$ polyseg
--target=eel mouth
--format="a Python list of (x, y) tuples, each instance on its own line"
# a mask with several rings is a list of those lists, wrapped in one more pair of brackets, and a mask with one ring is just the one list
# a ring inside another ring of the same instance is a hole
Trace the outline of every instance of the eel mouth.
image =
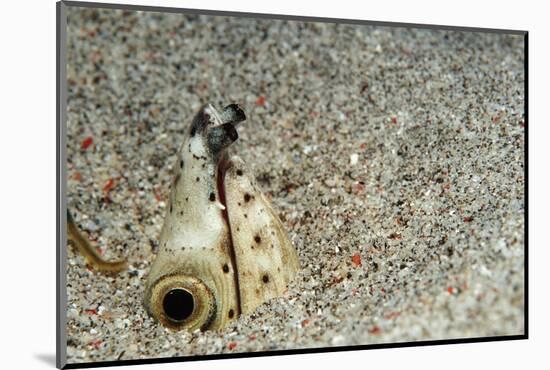
[(223, 205), (222, 214), (225, 222), (229, 226), (229, 222), (227, 209), (225, 189), (225, 176), (228, 170), (233, 165), (227, 153), (223, 153), (223, 155), (219, 158), (217, 166), (217, 172), (216, 181), (217, 191), (219, 195), (219, 202)]
[[(226, 202), (224, 181), (227, 170), (233, 165), (231, 162), (227, 153), (227, 147), (239, 138), (236, 129), (239, 124), (246, 120), (246, 115), (240, 106), (236, 104), (231, 104), (227, 106), (220, 112), (216, 111), (210, 104), (204, 110), (208, 109), (208, 113), (212, 114), (216, 123), (214, 130), (220, 132), (213, 135), (209, 138), (209, 145), (215, 152), (218, 151), (219, 155), (217, 163), (216, 183), (217, 189), (219, 195), (220, 201), (224, 208), (222, 213), (225, 221), (229, 225), (226, 206)], [(220, 145), (216, 148), (217, 141), (224, 144)]]

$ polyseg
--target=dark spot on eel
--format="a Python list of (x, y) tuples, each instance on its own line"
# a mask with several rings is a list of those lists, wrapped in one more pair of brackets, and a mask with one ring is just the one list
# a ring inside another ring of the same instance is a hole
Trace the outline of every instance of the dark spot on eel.
[(209, 200), (213, 202), (213, 200), (214, 202), (216, 198), (214, 193), (212, 191), (209, 196)]
[(269, 282), (269, 278), (267, 274), (264, 274), (262, 277), (262, 281), (265, 283), (268, 283)]
[(243, 171), (241, 169), (237, 169), (236, 173), (238, 176), (242, 176), (243, 175)]
[(224, 273), (228, 273), (229, 272), (229, 268), (227, 264), (224, 264), (222, 268)]
[(198, 177), (196, 177), (196, 181), (199, 182), (200, 180), (200, 178)]
[(261, 239), (259, 235), (255, 235), (254, 239), (256, 243), (260, 244), (259, 243), (261, 242)]
[(234, 316), (234, 310), (232, 309), (230, 309), (228, 313), (228, 316), (231, 320)]
[(244, 200), (245, 202), (249, 202), (251, 198), (251, 195), (247, 193), (245, 193), (244, 196)]

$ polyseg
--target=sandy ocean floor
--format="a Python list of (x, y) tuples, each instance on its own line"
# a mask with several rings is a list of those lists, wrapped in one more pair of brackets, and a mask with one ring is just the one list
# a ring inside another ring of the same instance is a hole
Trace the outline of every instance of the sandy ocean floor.
[[(524, 330), (524, 81), (522, 36), (343, 25), (68, 8), (68, 203), (79, 226), (110, 260), (127, 255), (132, 267), (115, 277), (104, 276), (87, 268), (83, 257), (68, 249), (67, 353), (69, 363), (442, 339), (522, 334)], [(141, 305), (145, 277), (157, 250), (176, 153), (194, 113), (206, 101), (220, 108), (234, 101), (242, 105), (249, 119), (239, 128), (240, 138), (232, 147), (255, 172), (257, 181), (278, 211), (300, 256), (301, 270), (285, 297), (273, 300), (219, 332), (172, 333), (155, 323)]]

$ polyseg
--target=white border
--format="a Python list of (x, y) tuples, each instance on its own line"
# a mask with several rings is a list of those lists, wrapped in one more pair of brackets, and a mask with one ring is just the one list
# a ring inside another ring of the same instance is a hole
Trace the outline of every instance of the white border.
[[(53, 368), (55, 348), (55, 45), (55, 1), (34, 0), (3, 3), (2, 36), (2, 132), (0, 136), (2, 167), (2, 235), (3, 263), (1, 268), (2, 300), (0, 315), (3, 343), (2, 368)], [(134, 4), (356, 19), (525, 30), (530, 31), (530, 200), (530, 340), (526, 341), (469, 344), (256, 358), (156, 365), (141, 365), (140, 369), (221, 369), (238, 367), (244, 369), (279, 369), (289, 367), (332, 369), (386, 368), (433, 369), (497, 368), (501, 369), (540, 368), (537, 363), (548, 364), (549, 318), (550, 313), (547, 265), (550, 260), (545, 234), (548, 204), (546, 180), (548, 169), (545, 158), (550, 157), (546, 150), (549, 92), (549, 21), (543, 5), (529, 5), (527, 1), (475, 1), (463, 0), (454, 2), (428, 1), (380, 1), (370, 4), (347, 0), (333, 2), (280, 0), (276, 1), (214, 0), (192, 1), (129, 1)], [(106, 2), (126, 3), (114, 0)]]

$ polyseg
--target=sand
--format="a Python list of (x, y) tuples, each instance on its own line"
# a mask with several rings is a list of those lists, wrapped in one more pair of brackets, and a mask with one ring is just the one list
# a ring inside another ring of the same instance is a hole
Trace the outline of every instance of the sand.
[[(185, 15), (68, 8), (68, 203), (79, 226), (109, 259), (127, 256), (132, 267), (114, 278), (87, 269), (85, 260), (70, 247), (68, 254), (67, 354), (69, 363), (195, 355), (524, 334), (524, 53), (522, 36)], [(232, 147), (255, 172), (257, 181), (278, 211), (300, 256), (301, 270), (285, 296), (271, 301), (219, 332), (170, 332), (150, 319), (141, 304), (144, 280), (157, 250), (176, 152), (194, 113), (206, 101), (220, 108), (234, 101), (242, 105), (249, 119), (239, 128), (240, 138)]]

